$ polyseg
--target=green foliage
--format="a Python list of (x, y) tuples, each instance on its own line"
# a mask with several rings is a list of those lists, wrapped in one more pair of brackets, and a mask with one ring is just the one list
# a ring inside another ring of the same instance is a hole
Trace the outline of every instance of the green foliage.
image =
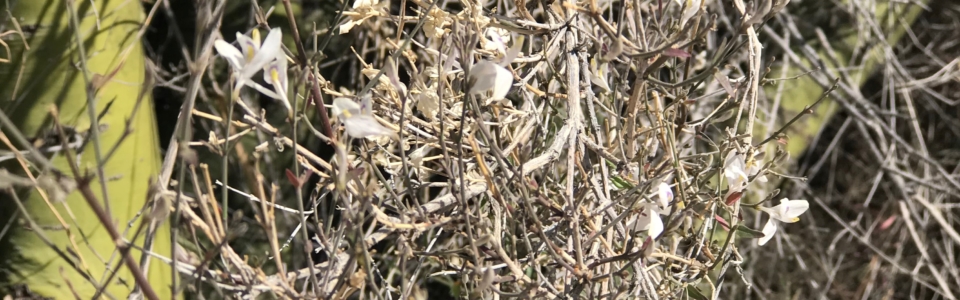
[[(146, 202), (151, 181), (155, 183), (159, 167), (158, 141), (141, 45), (137, 34), (144, 16), (139, 3), (121, 0), (76, 1), (74, 6), (80, 19), (78, 31), (72, 27), (67, 1), (3, 1), (15, 20), (6, 18), (6, 28), (18, 28), (18, 33), (7, 35), (11, 53), (11, 62), (0, 64), (0, 80), (6, 83), (0, 86), (0, 107), (13, 121), (22, 135), (31, 138), (51, 135), (55, 126), (49, 110), (56, 106), (62, 126), (84, 133), (86, 144), (80, 151), (78, 167), (87, 174), (97, 174), (98, 156), (95, 150), (88, 109), (88, 89), (95, 97), (95, 111), (99, 116), (100, 156), (105, 159), (102, 170), (106, 187), (101, 189), (100, 180), (94, 179), (90, 186), (99, 201), (109, 207), (114, 224), (132, 240), (141, 219), (136, 218)], [(4, 216), (0, 220), (5, 224), (14, 223), (4, 237), (2, 271), (5, 291), (24, 286), (39, 295), (59, 299), (92, 297), (96, 292), (95, 285), (105, 285), (105, 293), (115, 298), (125, 298), (132, 290), (134, 281), (128, 269), (122, 265), (114, 242), (94, 213), (81, 196), (66, 185), (21, 190), (27, 213), (41, 228), (28, 228), (27, 223), (11, 220), (25, 216), (16, 210), (11, 196), (0, 193)], [(169, 298), (170, 267), (153, 260), (147, 276), (162, 300)], [(152, 250), (163, 257), (170, 257), (168, 230), (160, 228)], [(53, 165), (65, 174), (73, 175), (62, 152), (52, 156)], [(33, 163), (27, 171), (42, 178), (52, 178), (55, 172)], [(39, 233), (46, 235), (60, 253), (71, 253), (66, 257), (59, 256), (56, 250), (44, 243)], [(89, 86), (81, 69), (80, 59), (85, 59), (89, 74)], [(9, 161), (2, 167), (24, 171), (15, 161)], [(49, 143), (33, 145), (40, 148), (55, 146), (60, 142), (53, 138)], [(105, 282), (111, 271), (120, 269), (113, 281)], [(56, 199), (56, 191), (66, 192), (66, 198)], [(142, 245), (144, 234), (140, 233), (135, 245)], [(139, 260), (142, 251), (134, 250), (130, 253)], [(9, 128), (3, 128), (7, 137), (16, 134)], [(78, 47), (83, 47), (86, 57), (82, 58)], [(77, 33), (82, 37), (82, 45), (77, 44)]]

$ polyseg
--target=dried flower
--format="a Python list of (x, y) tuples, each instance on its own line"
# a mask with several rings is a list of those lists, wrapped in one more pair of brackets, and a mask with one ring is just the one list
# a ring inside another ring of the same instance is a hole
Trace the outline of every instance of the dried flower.
[(396, 133), (380, 124), (372, 114), (371, 103), (369, 96), (362, 97), (362, 103), (358, 105), (356, 102), (347, 98), (336, 98), (333, 102), (333, 114), (343, 123), (346, 133), (350, 136), (356, 138), (361, 138), (379, 136), (385, 136), (396, 137)]
[(425, 89), (420, 92), (417, 98), (417, 110), (421, 112), (427, 119), (431, 120), (435, 120), (437, 116), (440, 111), (440, 100), (435, 85)]
[(763, 207), (759, 207), (760, 210), (770, 215), (770, 218), (762, 229), (763, 237), (758, 241), (758, 245), (764, 245), (770, 240), (777, 231), (779, 222), (792, 223), (799, 221), (799, 216), (808, 210), (810, 204), (805, 200), (791, 200), (784, 198), (780, 200), (780, 204), (771, 208)]
[(437, 39), (441, 37), (450, 30), (444, 28), (452, 23), (448, 13), (439, 8), (433, 8), (426, 16), (426, 21), (424, 22), (423, 31), (428, 38), (433, 38)]
[(378, 9), (379, 0), (356, 0), (353, 5), (353, 11), (342, 13), (350, 18), (348, 21), (340, 26), (340, 34), (346, 34), (354, 27), (361, 24), (366, 20), (372, 17), (381, 15)]

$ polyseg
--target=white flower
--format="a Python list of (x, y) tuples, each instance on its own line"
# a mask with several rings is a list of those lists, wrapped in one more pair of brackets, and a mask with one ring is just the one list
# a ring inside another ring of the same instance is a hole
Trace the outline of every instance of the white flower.
[(238, 92), (240, 87), (247, 85), (252, 87), (274, 98), (280, 98), (274, 93), (250, 80), (255, 74), (263, 69), (273, 61), (283, 56), (281, 49), (282, 34), (279, 28), (273, 28), (267, 36), (261, 46), (258, 30), (254, 29), (252, 33), (252, 39), (238, 32), (237, 35), (237, 41), (241, 48), (239, 50), (230, 44), (221, 39), (216, 40), (214, 45), (218, 53), (223, 57), (228, 60), (237, 75), (237, 82), (233, 92)]
[(264, 81), (269, 82), (274, 87), (275, 95), (269, 95), (283, 103), (289, 114), (292, 118), (293, 110), (286, 93), (288, 87), (287, 72), (287, 61), (285, 55), (278, 55), (275, 60), (271, 61), (266, 67), (263, 75)]
[(770, 215), (770, 218), (761, 231), (765, 235), (759, 239), (758, 244), (762, 246), (770, 240), (777, 231), (779, 222), (792, 223), (799, 221), (799, 216), (808, 210), (810, 204), (805, 200), (791, 200), (784, 198), (780, 200), (780, 204), (771, 208), (763, 207), (759, 207), (760, 210)]
[(640, 231), (647, 230), (650, 237), (655, 238), (659, 236), (664, 231), (664, 226), (660, 215), (665, 215), (669, 214), (669, 204), (672, 200), (674, 195), (668, 184), (662, 183), (658, 184), (658, 203), (642, 203), (643, 212), (641, 214), (635, 221), (635, 229)]
[(608, 63), (600, 62), (597, 58), (593, 58), (590, 60), (591, 74), (591, 82), (601, 88), (605, 91), (609, 92), (611, 90), (609, 84), (607, 83)]
[(347, 98), (336, 98), (333, 102), (333, 114), (344, 124), (345, 132), (350, 136), (357, 138), (361, 138), (377, 136), (386, 136), (395, 137), (396, 133), (380, 124), (374, 117), (373, 117), (370, 96), (362, 97), (362, 104), (359, 105), (355, 102)]
[(648, 235), (653, 238), (657, 238), (664, 231), (664, 227), (660, 214), (652, 210), (651, 207), (656, 205), (649, 203), (643, 203), (644, 210), (636, 221), (635, 229), (639, 231), (648, 231)]
[(479, 62), (473, 66), (470, 71), (470, 76), (473, 80), (473, 85), (470, 89), (471, 93), (484, 93), (488, 91), (492, 91), (491, 100), (503, 100), (513, 84), (513, 77), (511, 72), (502, 66), (492, 62), (484, 60)]
[[(498, 101), (504, 99), (513, 84), (513, 73), (506, 68), (518, 55), (523, 43), (522, 37), (516, 40), (514, 46), (507, 51), (499, 63), (483, 60), (473, 65), (470, 71), (470, 78), (473, 83), (469, 91), (474, 94), (482, 94), (487, 92), (491, 92), (491, 101)], [(500, 37), (495, 31), (491, 31), (493, 36)], [(505, 41), (505, 38), (500, 39)]]
[(660, 183), (658, 186), (658, 199), (660, 203), (661, 214), (668, 214), (667, 208), (674, 197), (672, 190), (668, 184), (664, 183)]
[[(760, 165), (758, 161), (752, 157), (748, 160), (744, 160), (744, 155), (739, 154), (732, 150), (725, 159), (724, 168), (724, 175), (727, 179), (730, 192), (740, 192), (747, 186), (750, 175), (751, 176), (757, 175), (760, 170)], [(765, 175), (756, 176), (756, 180), (762, 182), (768, 181)]]

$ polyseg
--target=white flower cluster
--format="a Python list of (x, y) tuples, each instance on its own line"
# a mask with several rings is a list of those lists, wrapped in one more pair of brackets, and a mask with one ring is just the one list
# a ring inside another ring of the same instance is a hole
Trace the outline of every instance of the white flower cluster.
[[(742, 193), (750, 183), (749, 178), (755, 176), (756, 181), (767, 182), (766, 176), (760, 173), (761, 169), (760, 162), (752, 155), (745, 155), (731, 151), (725, 159), (723, 172), (728, 184), (728, 198), (731, 194), (738, 193)], [(764, 235), (758, 240), (758, 245), (764, 245), (770, 240), (777, 231), (779, 222), (792, 223), (799, 221), (799, 216), (808, 210), (810, 204), (805, 200), (791, 200), (783, 197), (778, 205), (771, 208), (765, 207), (759, 207), (757, 208), (771, 216), (761, 231)]]
[[(254, 29), (250, 38), (238, 31), (236, 38), (239, 49), (221, 39), (216, 40), (214, 45), (219, 55), (227, 60), (234, 70), (237, 80), (233, 92), (236, 97), (240, 90), (243, 86), (249, 86), (270, 97), (281, 101), (291, 117), (293, 110), (286, 94), (288, 85), (287, 74), (287, 59), (282, 50), (282, 34), (280, 28), (273, 28), (261, 45), (258, 29)], [(264, 81), (272, 85), (272, 90), (264, 87), (252, 80), (253, 76), (262, 70)]]

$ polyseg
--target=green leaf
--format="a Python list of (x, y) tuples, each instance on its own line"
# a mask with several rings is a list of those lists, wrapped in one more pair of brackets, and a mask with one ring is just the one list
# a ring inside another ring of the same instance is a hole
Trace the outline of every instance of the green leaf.
[(709, 298), (700, 292), (696, 287), (692, 286), (688, 286), (686, 290), (689, 297), (693, 299), (700, 300), (709, 300)]
[(745, 238), (760, 238), (764, 236), (765, 235), (761, 232), (751, 228), (744, 226), (737, 226), (737, 233), (738, 237)]
[(630, 189), (634, 187), (634, 186), (625, 180), (618, 176), (611, 176), (610, 180), (616, 188), (621, 189)]
[[(18, 28), (11, 20), (40, 29), (6, 41), (7, 53), (15, 59), (0, 65), (0, 98), (0, 109), (12, 118), (15, 128), (26, 137), (38, 137), (53, 129), (50, 108), (56, 106), (62, 126), (85, 132), (94, 127), (100, 128), (96, 141), (91, 137), (78, 152), (85, 153), (76, 159), (82, 173), (95, 174), (98, 165), (102, 166), (103, 186), (94, 178), (91, 187), (97, 201), (110, 204), (102, 208), (137, 249), (145, 244), (143, 234), (125, 226), (132, 220), (139, 224), (144, 218), (139, 216), (160, 170), (160, 145), (145, 63), (147, 58), (137, 35), (146, 17), (139, 1), (120, 0), (48, 1), (5, 1), (0, 6), (10, 17), (1, 22), (8, 28)], [(99, 212), (89, 207), (80, 192), (69, 193), (63, 201), (71, 205), (45, 205), (44, 196), (35, 190), (23, 193), (26, 214), (39, 224), (69, 226), (71, 230), (45, 230), (45, 237), (25, 226), (14, 226), (4, 237), (3, 256), (17, 259), (0, 259), (1, 286), (25, 285), (40, 298), (65, 299), (89, 299), (100, 292), (103, 299), (125, 298), (133, 292), (133, 275), (127, 267), (117, 267), (117, 244), (96, 216)], [(146, 278), (160, 299), (171, 299), (172, 268), (153, 257)], [(171, 258), (169, 222), (165, 222), (153, 240), (152, 253)], [(0, 224), (20, 219), (12, 215), (12, 201), (4, 193), (0, 198)], [(49, 155), (55, 167), (71, 175), (68, 159), (63, 153)], [(145, 251), (136, 250), (128, 252), (132, 259), (138, 262)], [(72, 25), (69, 7), (76, 9), (76, 28)], [(102, 161), (95, 154), (95, 146), (101, 147)], [(108, 283), (105, 279), (110, 272), (117, 272)], [(81, 54), (88, 70), (82, 70)], [(94, 102), (87, 98), (92, 89)], [(12, 128), (2, 128), (10, 136)], [(91, 279), (103, 288), (90, 284)]]

